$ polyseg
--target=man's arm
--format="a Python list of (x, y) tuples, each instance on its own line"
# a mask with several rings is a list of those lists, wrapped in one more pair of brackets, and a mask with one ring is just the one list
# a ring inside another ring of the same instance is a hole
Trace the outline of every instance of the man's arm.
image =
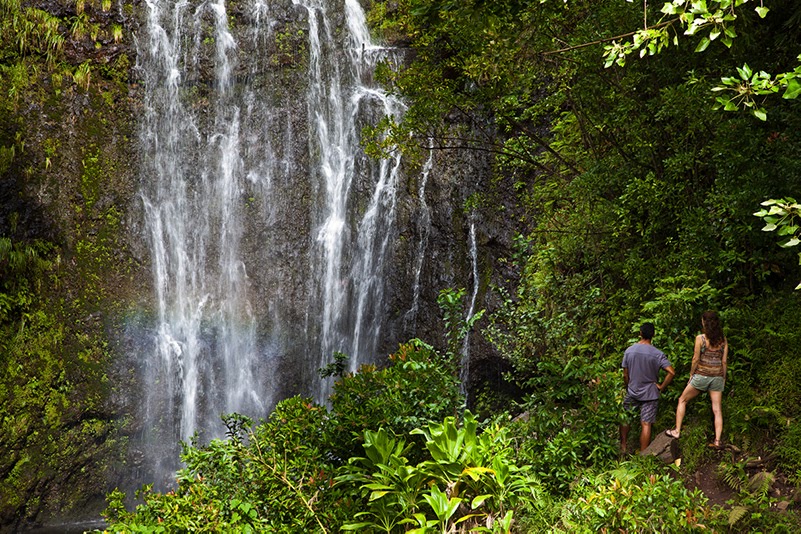
[(672, 381), (675, 375), (675, 369), (671, 366), (667, 366), (662, 369), (667, 373), (661, 385), (657, 385), (657, 386), (661, 393)]
[(629, 375), (628, 368), (624, 367), (623, 370), (623, 376), (624, 388), (628, 388), (630, 377), (629, 379)]

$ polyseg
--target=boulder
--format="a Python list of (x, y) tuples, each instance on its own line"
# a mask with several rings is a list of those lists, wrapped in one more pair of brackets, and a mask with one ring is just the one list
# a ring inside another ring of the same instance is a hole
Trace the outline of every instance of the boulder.
[(658, 457), (666, 463), (673, 463), (680, 455), (678, 440), (668, 435), (664, 431), (657, 435), (646, 449), (641, 452), (642, 455), (653, 455)]

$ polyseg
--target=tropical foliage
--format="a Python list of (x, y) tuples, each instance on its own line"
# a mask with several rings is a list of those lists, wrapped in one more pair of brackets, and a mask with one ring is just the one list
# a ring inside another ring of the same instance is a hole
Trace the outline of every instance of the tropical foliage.
[[(558, 450), (544, 453), (560, 463), (560, 473), (551, 474), (532, 461), (543, 452), (524, 448), (524, 443), (537, 440), (528, 426), (502, 418), (480, 423), (468, 409), (460, 415), (429, 422), (408, 432), (384, 423), (380, 414), (372, 420), (362, 419), (366, 427), (360, 436), (351, 434), (349, 458), (342, 458), (341, 419), (349, 417), (334, 406), (329, 410), (297, 397), (280, 402), (268, 420), (258, 425), (238, 415), (225, 417), (229, 437), (206, 444), (185, 444), (182, 458), (186, 466), (177, 473), (176, 488), (163, 494), (147, 486), (139, 492), (140, 503), (133, 512), (125, 509), (125, 495), (118, 491), (109, 496), (107, 532), (235, 532), (479, 532), (568, 531), (604, 528), (638, 528), (650, 522), (667, 530), (725, 523), (727, 517), (666, 473), (665, 467), (646, 461), (619, 464), (582, 459), (570, 453), (557, 461)], [(367, 397), (381, 397), (382, 390), (358, 375), (387, 374), (387, 370), (364, 368), (356, 375), (346, 375), (337, 382), (336, 388), (362, 392)], [(399, 388), (413, 387), (425, 373), (395, 357), (389, 367)], [(407, 344), (399, 350), (419, 362), (437, 356), (427, 349), (417, 351)], [(551, 493), (547, 487), (561, 488), (552, 481), (569, 472), (573, 487)], [(572, 447), (566, 432), (557, 447)], [(671, 514), (660, 509), (669, 501)]]
[[(801, 217), (801, 206), (792, 198), (785, 199), (773, 199), (765, 201), (761, 204), (768, 209), (762, 209), (755, 213), (755, 216), (763, 218), (766, 224), (762, 229), (764, 231), (776, 231), (781, 238), (779, 245), (784, 248), (788, 248), (796, 246), (801, 242), (801, 229), (798, 218)], [(801, 253), (799, 253), (799, 262), (801, 265)], [(801, 289), (800, 283), (795, 289)]]

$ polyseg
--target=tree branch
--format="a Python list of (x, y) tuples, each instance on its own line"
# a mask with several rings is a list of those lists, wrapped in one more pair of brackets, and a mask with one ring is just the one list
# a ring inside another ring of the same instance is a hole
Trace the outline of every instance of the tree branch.
[[(607, 38), (600, 39), (590, 42), (583, 43), (578, 45), (571, 46), (556, 50), (543, 52), (539, 55), (546, 56), (567, 52), (612, 41), (614, 41), (631, 37), (643, 30), (634, 31)], [(676, 18), (670, 20), (664, 21), (645, 29), (655, 29), (671, 25), (680, 20)]]

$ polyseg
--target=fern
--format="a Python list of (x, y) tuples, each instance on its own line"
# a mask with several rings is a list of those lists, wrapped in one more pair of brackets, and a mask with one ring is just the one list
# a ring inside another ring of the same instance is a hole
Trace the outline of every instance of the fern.
[(718, 474), (724, 483), (731, 489), (739, 493), (745, 486), (747, 478), (742, 463), (738, 464), (730, 464), (723, 462), (718, 465), (717, 470)]
[(775, 481), (775, 476), (772, 472), (762, 471), (753, 475), (749, 480), (747, 489), (751, 495), (759, 499), (763, 499), (767, 497), (769, 492), (772, 488)]
[(738, 523), (741, 519), (747, 515), (749, 511), (748, 507), (742, 506), (735, 506), (730, 510), (728, 520), (728, 525), (731, 527)]

